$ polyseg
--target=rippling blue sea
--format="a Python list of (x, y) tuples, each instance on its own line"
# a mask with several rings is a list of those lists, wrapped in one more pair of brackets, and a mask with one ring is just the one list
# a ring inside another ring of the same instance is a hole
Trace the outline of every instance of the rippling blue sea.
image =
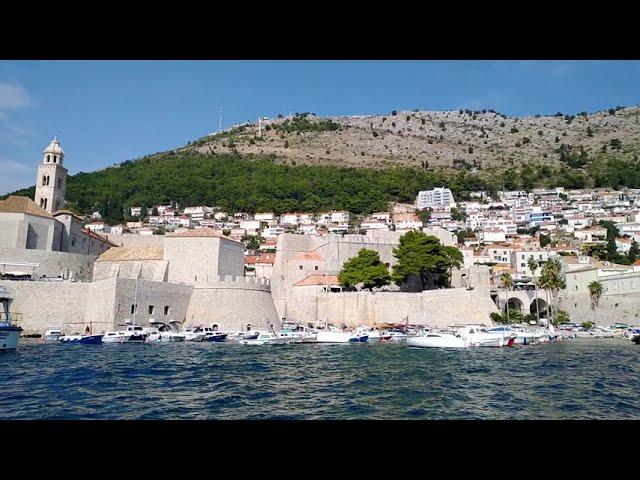
[(248, 346), (203, 343), (66, 345), (22, 338), (19, 351), (0, 353), (0, 419), (461, 419), (640, 419), (640, 346), (621, 339), (584, 339), (544, 345), (496, 349), (490, 348), (464, 350), (412, 349), (400, 344), (375, 344)]

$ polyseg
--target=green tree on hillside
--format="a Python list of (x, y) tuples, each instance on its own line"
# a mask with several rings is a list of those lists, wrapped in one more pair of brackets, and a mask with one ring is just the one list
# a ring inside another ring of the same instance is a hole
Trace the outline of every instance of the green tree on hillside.
[(366, 289), (372, 290), (375, 287), (381, 287), (390, 283), (390, 277), (387, 265), (381, 262), (378, 252), (374, 250), (366, 249), (361, 249), (356, 256), (345, 262), (338, 276), (338, 280), (343, 287), (350, 288), (362, 283)]
[(446, 287), (450, 285), (451, 272), (452, 268), (458, 268), (462, 265), (463, 257), (459, 249), (442, 245), (437, 237), (416, 231), (410, 231), (400, 237), (400, 246), (394, 248), (393, 253), (399, 262), (393, 267), (393, 280), (400, 285), (413, 275), (419, 276), (423, 291), (426, 287), (426, 278), (431, 277), (437, 286)]

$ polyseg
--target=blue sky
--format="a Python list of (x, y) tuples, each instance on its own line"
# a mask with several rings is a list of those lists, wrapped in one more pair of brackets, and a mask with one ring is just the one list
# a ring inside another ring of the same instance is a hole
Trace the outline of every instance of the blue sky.
[(34, 184), (35, 170), (43, 149), (57, 132), (66, 155), (65, 164), (71, 173), (90, 171), (144, 155), (177, 147), (217, 129), (219, 110), (223, 106), (223, 127), (264, 116), (310, 111), (320, 115), (386, 114), (393, 110), (493, 109), (514, 116), (592, 111), (640, 104), (640, 61), (337, 61), (0, 61), (0, 194)]

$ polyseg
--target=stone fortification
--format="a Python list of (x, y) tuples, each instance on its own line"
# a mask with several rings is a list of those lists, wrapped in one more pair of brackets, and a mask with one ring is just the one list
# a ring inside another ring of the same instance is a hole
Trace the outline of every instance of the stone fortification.
[(245, 277), (219, 276), (217, 281), (211, 281), (206, 285), (199, 285), (194, 287), (187, 313), (186, 323), (190, 325), (204, 324), (208, 325), (217, 324), (222, 330), (234, 330), (245, 329), (248, 324), (253, 328), (268, 329), (272, 324), (276, 331), (282, 327), (270, 291), (269, 281), (263, 278)]
[(337, 326), (344, 324), (351, 326), (362, 325), (372, 325), (385, 322), (419, 324), (441, 328), (456, 324), (477, 323), (492, 325), (490, 314), (499, 310), (489, 296), (468, 289), (446, 289), (426, 291), (417, 293), (401, 292), (332, 292), (327, 294), (321, 286), (296, 287), (287, 303), (286, 319), (309, 323), (327, 320)]
[[(92, 277), (93, 266), (97, 256), (63, 252), (41, 250), (23, 249), (0, 248), (0, 262), (27, 263), (39, 264), (35, 269), (30, 268), (13, 267), (14, 270), (24, 270), (29, 274), (34, 273), (36, 278), (43, 277), (66, 277), (82, 281), (90, 281)], [(3, 272), (3, 267), (0, 263), (0, 272)], [(11, 271), (7, 268), (7, 272)]]

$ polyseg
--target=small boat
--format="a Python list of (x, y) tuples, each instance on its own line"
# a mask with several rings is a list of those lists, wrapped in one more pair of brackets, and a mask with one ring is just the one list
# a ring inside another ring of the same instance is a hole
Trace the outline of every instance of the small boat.
[(407, 346), (411, 347), (430, 348), (468, 348), (468, 343), (460, 336), (450, 333), (437, 333), (433, 332), (423, 336), (417, 336), (406, 339)]
[(335, 330), (322, 330), (317, 333), (316, 338), (316, 343), (353, 343), (368, 342), (368, 335), (364, 335), (354, 332)]
[(257, 338), (243, 338), (239, 340), (239, 344), (244, 345), (265, 345), (284, 344), (288, 343), (286, 339), (277, 335), (277, 334), (270, 332), (259, 332)]
[(144, 343), (146, 338), (155, 330), (146, 329), (139, 325), (126, 325), (126, 330), (110, 331), (103, 334), (103, 343)]
[(181, 342), (185, 342), (186, 336), (182, 333), (175, 332), (169, 331), (163, 331), (161, 332), (155, 332), (146, 337), (145, 343), (152, 343)]
[(102, 344), (102, 335), (99, 334), (95, 335), (85, 335), (76, 334), (72, 335), (67, 335), (61, 336), (58, 340), (63, 343), (68, 343), (91, 344)]
[(54, 327), (49, 327), (45, 332), (42, 338), (43, 338), (44, 341), (57, 341), (62, 335), (63, 337), (63, 332), (60, 328)]
[(504, 332), (492, 333), (488, 332), (486, 328), (476, 325), (467, 325), (459, 328), (454, 332), (430, 332), (426, 335), (407, 338), (407, 345), (411, 347), (434, 348), (458, 348), (481, 347), (494, 347), (513, 346), (515, 339), (514, 335), (505, 336)]
[(13, 323), (11, 314), (9, 310), (10, 304), (13, 300), (8, 291), (5, 287), (0, 286), (0, 314), (0, 351), (17, 349), (21, 333), (22, 333), (23, 329)]

